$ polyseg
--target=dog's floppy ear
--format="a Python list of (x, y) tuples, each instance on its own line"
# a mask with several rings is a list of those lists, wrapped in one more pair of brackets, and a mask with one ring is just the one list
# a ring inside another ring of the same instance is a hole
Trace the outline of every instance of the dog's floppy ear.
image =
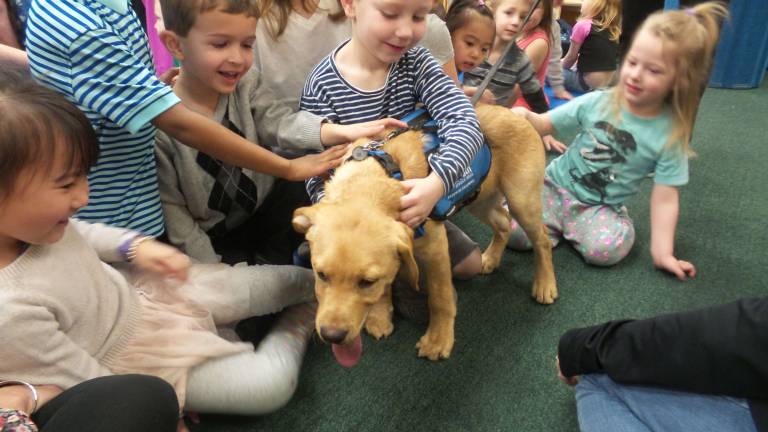
[(401, 261), (400, 273), (405, 279), (415, 290), (419, 291), (419, 271), (413, 253), (413, 231), (405, 224), (401, 222), (394, 222), (395, 226), (394, 232), (397, 232), (397, 248)]
[(306, 207), (297, 208), (293, 214), (292, 224), (295, 231), (299, 233), (306, 234), (311, 227), (314, 223), (314, 218), (317, 212), (317, 206), (310, 206)]

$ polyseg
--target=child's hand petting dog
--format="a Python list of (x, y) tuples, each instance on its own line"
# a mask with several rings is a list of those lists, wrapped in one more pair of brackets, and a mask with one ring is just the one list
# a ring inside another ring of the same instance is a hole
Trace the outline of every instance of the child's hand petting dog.
[(136, 247), (136, 254), (133, 262), (139, 269), (183, 281), (187, 280), (188, 271), (191, 263), (189, 257), (173, 247), (155, 240), (150, 239), (142, 242)]
[(400, 220), (413, 228), (426, 220), (437, 202), (445, 194), (445, 189), (442, 181), (434, 172), (423, 178), (403, 180), (401, 184), (405, 187), (406, 193), (401, 199), (401, 207)]
[(387, 118), (378, 120), (356, 124), (344, 125), (329, 123), (323, 123), (320, 130), (321, 138), (321, 143), (325, 146), (330, 146), (340, 144), (349, 143), (361, 138), (370, 138), (379, 137), (387, 128), (406, 128), (407, 124), (399, 120), (391, 118)]
[(310, 154), (294, 159), (288, 160), (289, 166), (285, 173), (284, 178), (293, 181), (305, 180), (311, 177), (325, 175), (327, 171), (340, 165), (344, 158), (346, 151), (346, 145), (337, 145), (317, 154)]
[[(496, 97), (491, 91), (486, 89), (483, 93), (478, 102), (480, 102), (491, 105), (496, 105)], [(477, 87), (464, 87), (462, 89), (467, 97), (471, 99), (477, 91)]]

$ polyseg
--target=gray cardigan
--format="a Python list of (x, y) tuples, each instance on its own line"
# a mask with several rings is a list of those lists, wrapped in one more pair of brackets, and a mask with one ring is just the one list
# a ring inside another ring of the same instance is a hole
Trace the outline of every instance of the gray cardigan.
[[(249, 188), (238, 190), (241, 199), (251, 201), (252, 205), (247, 208), (234, 204), (224, 211), (216, 204), (221, 198), (221, 192), (215, 190), (216, 178), (198, 162), (200, 152), (159, 131), (156, 137), (156, 152), (160, 193), (166, 225), (166, 232), (171, 243), (193, 258), (201, 262), (217, 262), (221, 259), (214, 251), (210, 237), (211, 231), (231, 230), (246, 221), (262, 203), (273, 187), (275, 177), (245, 169), (235, 173), (235, 178), (241, 173), (250, 180)], [(269, 90), (262, 84), (259, 71), (253, 67), (241, 80), (232, 94), (221, 96), (214, 114), (214, 120), (223, 124), (253, 143), (268, 148), (276, 147), (288, 150), (323, 150), (320, 140), (320, 128), (323, 118), (307, 112), (293, 113), (289, 108), (276, 103)]]

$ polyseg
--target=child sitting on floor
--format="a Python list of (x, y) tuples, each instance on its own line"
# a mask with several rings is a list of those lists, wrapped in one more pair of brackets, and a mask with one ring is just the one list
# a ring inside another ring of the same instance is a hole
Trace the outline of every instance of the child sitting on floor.
[[(659, 13), (649, 18), (636, 35), (620, 71), (618, 86), (609, 90), (591, 92), (545, 114), (537, 114), (521, 109), (515, 110), (530, 121), (540, 134), (577, 135), (564, 154), (548, 165), (542, 194), (544, 219), (554, 246), (563, 238), (573, 245), (588, 263), (605, 266), (617, 263), (628, 254), (635, 240), (635, 229), (623, 203), (637, 193), (643, 180), (652, 172), (654, 184), (650, 197), (651, 229), (650, 251), (655, 266), (673, 274), (682, 280), (695, 275), (696, 269), (692, 263), (677, 258), (674, 253), (674, 243), (679, 211), (679, 187), (689, 182), (688, 159), (691, 154), (690, 143), (696, 114), (719, 34), (719, 19), (726, 14), (725, 7), (716, 3), (704, 3), (690, 10)], [(516, 249), (531, 247), (523, 231), (514, 220), (508, 246)]]
[[(539, 83), (543, 87), (545, 83), (552, 42), (551, 38), (552, 16), (553, 11), (552, 0), (541, 0), (531, 14), (529, 20), (522, 29), (516, 43), (529, 57)], [(535, 3), (533, 0), (493, 0), (509, 5), (514, 5), (515, 9), (526, 14)], [(514, 105), (532, 109), (523, 98), (518, 98)], [(510, 33), (508, 29), (505, 34), (508, 38)]]
[[(314, 299), (312, 272), (292, 266), (264, 266), (190, 265), (189, 258), (169, 246), (129, 230), (78, 221), (70, 217), (88, 201), (87, 173), (99, 156), (98, 142), (88, 118), (60, 95), (5, 67), (0, 68), (0, 299), (0, 343), (3, 347), (0, 376), (22, 380), (34, 385), (51, 384), (65, 390), (81, 382), (104, 375), (138, 373), (159, 376), (175, 386), (181, 406), (192, 411), (255, 415), (275, 410), (287, 402), (295, 390), (303, 353), (313, 329), (314, 304), (304, 303)], [(229, 342), (217, 336), (215, 325), (227, 324), (250, 316), (276, 312), (291, 304), (255, 352), (251, 344)]]
[[(618, 57), (619, 39), (621, 33), (620, 0), (583, 0), (581, 7), (581, 17), (574, 26), (571, 35), (571, 42), (568, 52), (562, 61), (565, 77), (565, 86), (570, 90), (582, 93), (607, 86), (612, 79), (617, 68)], [(576, 70), (572, 69), (575, 64)]]

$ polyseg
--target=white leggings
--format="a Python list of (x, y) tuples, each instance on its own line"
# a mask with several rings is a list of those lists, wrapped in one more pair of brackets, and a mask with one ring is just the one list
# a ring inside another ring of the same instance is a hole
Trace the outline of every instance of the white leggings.
[[(190, 370), (187, 384), (185, 409), (194, 412), (258, 415), (274, 411), (289, 401), (295, 390), (302, 359), (312, 328), (298, 328), (297, 320), (287, 311), (278, 321), (256, 350), (210, 360)], [(274, 266), (270, 265), (227, 267), (202, 265), (192, 269), (204, 267), (196, 278), (204, 283), (195, 284), (185, 294), (208, 307), (217, 326), (228, 325), (245, 318), (277, 312), (286, 307), (314, 300), (314, 277), (310, 270), (293, 266)], [(205, 286), (228, 286), (227, 292), (215, 292), (197, 287)], [(219, 279), (226, 278), (227, 283), (205, 283), (205, 278)]]

